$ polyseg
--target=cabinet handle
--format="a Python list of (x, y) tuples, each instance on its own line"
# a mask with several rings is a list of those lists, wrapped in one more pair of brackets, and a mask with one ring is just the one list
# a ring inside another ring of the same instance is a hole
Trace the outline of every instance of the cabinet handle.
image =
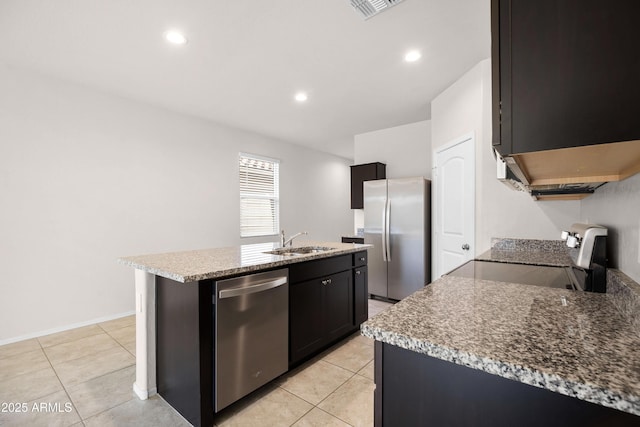
[(331, 284), (332, 280), (330, 279), (325, 279), (327, 280), (322, 280), (321, 284), (322, 283), (324, 285)]
[(359, 271), (358, 269), (356, 272), (357, 275), (360, 275), (361, 273), (360, 269)]
[(363, 262), (365, 261), (365, 257), (360, 257), (360, 261), (364, 261)]

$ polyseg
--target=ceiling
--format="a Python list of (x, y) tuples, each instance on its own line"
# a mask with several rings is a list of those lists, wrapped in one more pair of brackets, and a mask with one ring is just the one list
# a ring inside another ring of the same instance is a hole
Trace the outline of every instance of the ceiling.
[[(490, 0), (406, 0), (366, 21), (350, 7), (349, 0), (284, 0), (270, 1), (248, 0), (1, 0), (0, 5), (0, 60), (15, 67), (32, 70), (122, 96), (349, 158), (353, 158), (353, 135), (430, 118), (430, 101), (479, 61), (490, 56)], [(163, 33), (172, 27), (182, 30), (190, 41), (184, 46), (175, 46), (164, 42)], [(423, 56), (415, 63), (404, 63), (403, 56), (408, 49), (419, 49)], [(300, 89), (309, 93), (309, 100), (301, 105), (292, 98)]]

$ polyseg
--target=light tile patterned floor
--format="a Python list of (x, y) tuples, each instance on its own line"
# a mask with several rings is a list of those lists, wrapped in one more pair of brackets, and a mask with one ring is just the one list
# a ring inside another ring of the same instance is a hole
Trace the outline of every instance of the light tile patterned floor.
[[(129, 316), (123, 318), (11, 344), (0, 347), (0, 426), (114, 426), (186, 426), (190, 425), (158, 395), (142, 402), (133, 394), (132, 385), (135, 379), (135, 317)], [(217, 426), (373, 426), (373, 342), (357, 333), (223, 411), (214, 419)], [(371, 317), (391, 305), (380, 300), (369, 300), (369, 313)]]

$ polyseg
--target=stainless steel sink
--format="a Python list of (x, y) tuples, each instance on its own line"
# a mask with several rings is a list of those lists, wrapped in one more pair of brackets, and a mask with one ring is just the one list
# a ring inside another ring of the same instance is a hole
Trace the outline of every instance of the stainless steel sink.
[(335, 248), (316, 246), (309, 246), (305, 247), (301, 247), (283, 248), (277, 249), (270, 251), (264, 253), (279, 255), (284, 256), (296, 256), (308, 254), (322, 253), (327, 251), (334, 250)]

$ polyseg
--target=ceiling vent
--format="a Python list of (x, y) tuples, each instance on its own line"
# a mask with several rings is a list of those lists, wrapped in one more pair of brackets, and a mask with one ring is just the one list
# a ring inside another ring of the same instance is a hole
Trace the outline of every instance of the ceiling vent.
[(404, 0), (350, 0), (351, 6), (366, 20), (379, 13), (399, 3)]

